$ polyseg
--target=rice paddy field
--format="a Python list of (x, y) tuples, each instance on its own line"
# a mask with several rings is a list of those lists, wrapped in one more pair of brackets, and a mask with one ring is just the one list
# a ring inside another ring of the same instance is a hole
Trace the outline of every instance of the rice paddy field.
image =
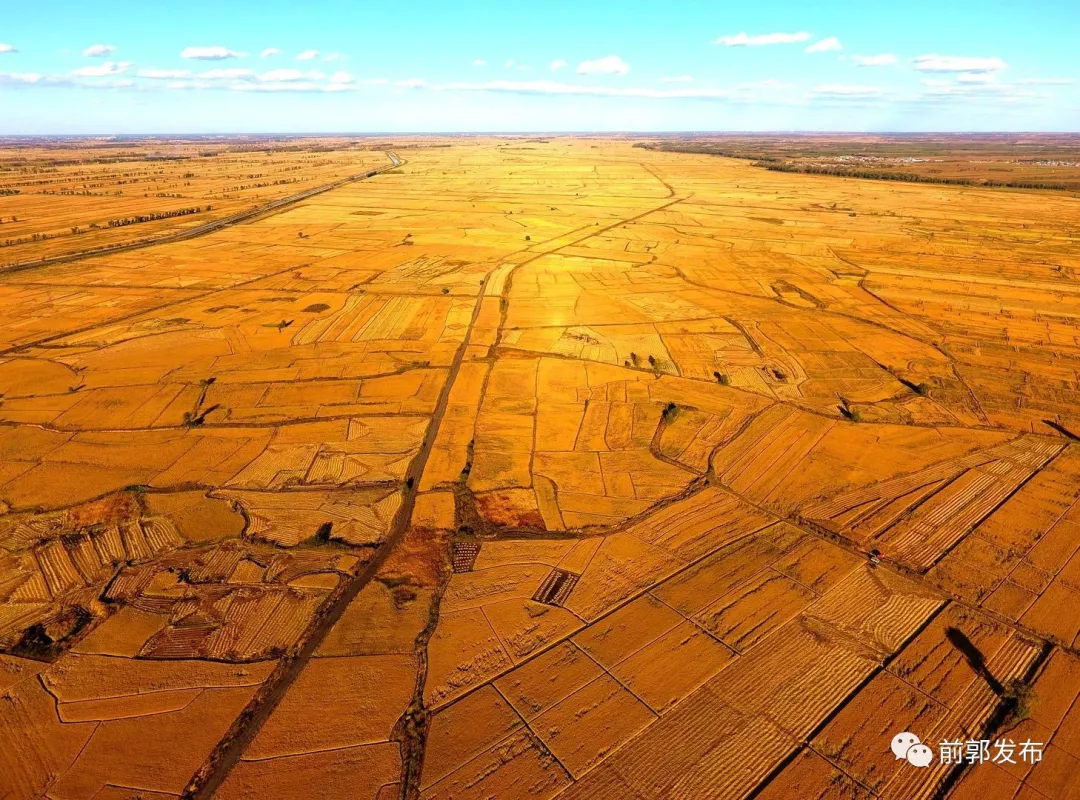
[[(3, 142), (0, 206), (0, 797), (10, 800), (221, 798), (564, 798), (1049, 799), (1080, 796), (1080, 197), (1067, 191), (918, 183), (767, 170), (748, 159), (647, 147), (635, 137), (313, 139)], [(954, 739), (1027, 739), (1044, 744), (1039, 762), (910, 765), (889, 750), (901, 730), (932, 744)]]

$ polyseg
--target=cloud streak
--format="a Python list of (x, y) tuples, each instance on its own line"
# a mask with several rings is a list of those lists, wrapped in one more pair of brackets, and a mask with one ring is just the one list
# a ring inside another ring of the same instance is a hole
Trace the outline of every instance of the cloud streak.
[(120, 74), (124, 72), (132, 65), (131, 62), (123, 62), (115, 63), (111, 61), (107, 61), (99, 65), (82, 67), (72, 71), (72, 75), (78, 77), (102, 77)]
[(794, 84), (786, 83), (774, 78), (748, 82), (739, 84), (737, 88), (744, 90), (768, 90), (772, 91), (785, 90), (794, 88)]
[(1071, 78), (1032, 78), (1028, 79), (1023, 79), (1016, 81), (1017, 85), (1073, 85), (1076, 81)]
[(582, 75), (626, 75), (630, 70), (630, 66), (618, 56), (612, 55), (597, 59), (582, 61), (577, 68), (577, 74)]
[(252, 70), (244, 68), (219, 68), (200, 73), (197, 77), (204, 80), (231, 80), (248, 79), (253, 78), (255, 73)]
[(547, 80), (526, 81), (493, 80), (479, 83), (458, 82), (432, 86), (432, 90), (441, 91), (491, 92), (500, 92), (531, 95), (577, 96), (611, 97), (654, 99), (725, 99), (731, 96), (730, 91), (719, 89), (672, 89), (626, 88), (587, 86)]
[(809, 53), (814, 53), (838, 51), (843, 49), (841, 42), (837, 37), (829, 37), (818, 41), (806, 47), (804, 52)]
[(916, 97), (912, 102), (921, 103), (946, 103), (967, 102), (981, 104), (1003, 104), (1008, 105), (1031, 104), (1051, 98), (1051, 92), (1021, 88), (1014, 84), (1000, 83), (995, 81), (971, 83), (953, 83), (946, 81), (931, 80), (923, 81), (923, 85), (927, 87), (920, 96)]
[(764, 46), (780, 44), (789, 44), (807, 41), (812, 37), (809, 32), (802, 31), (794, 33), (773, 33), (751, 36), (744, 32), (734, 35), (722, 36), (716, 39), (713, 43), (729, 47), (754, 46)]
[(294, 82), (286, 81), (284, 82), (243, 82), (227, 87), (232, 90), (244, 92), (259, 93), (274, 93), (278, 92), (301, 93), (331, 93), (349, 90), (349, 85), (330, 83), (317, 83), (309, 81), (300, 81)]
[(276, 69), (258, 75), (257, 79), (264, 82), (278, 82), (297, 81), (307, 79), (319, 80), (324, 76), (320, 73), (316, 72), (306, 73), (297, 69)]
[(944, 56), (934, 54), (919, 56), (913, 59), (914, 70), (926, 72), (948, 73), (952, 72), (979, 73), (1001, 71), (1007, 69), (1008, 65), (1000, 58)]
[(991, 72), (978, 72), (974, 73), (961, 73), (956, 76), (956, 82), (964, 84), (980, 84), (995, 83), (997, 80), (997, 73)]
[(82, 50), (82, 55), (86, 57), (97, 57), (104, 58), (117, 50), (116, 46), (107, 44), (94, 44)]
[(37, 84), (43, 80), (43, 76), (36, 73), (16, 73), (0, 72), (0, 85), (9, 86), (27, 86)]
[(888, 53), (874, 55), (855, 57), (853, 62), (859, 67), (868, 67), (889, 66), (898, 64), (899, 60), (894, 54)]
[(154, 80), (178, 80), (190, 77), (191, 74), (190, 70), (184, 69), (165, 70), (150, 68), (140, 68), (136, 73), (136, 77)]
[(883, 93), (882, 88), (871, 86), (836, 84), (824, 84), (816, 87), (810, 94), (816, 97), (838, 99), (868, 99), (881, 97)]
[(244, 57), (247, 53), (233, 51), (221, 46), (211, 46), (207, 47), (195, 46), (184, 47), (179, 56), (184, 59), (207, 60), (224, 60)]

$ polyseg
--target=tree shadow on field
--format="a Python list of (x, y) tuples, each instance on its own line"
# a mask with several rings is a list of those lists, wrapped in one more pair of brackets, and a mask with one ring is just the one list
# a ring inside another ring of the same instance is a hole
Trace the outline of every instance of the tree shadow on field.
[(985, 680), (993, 692), (1000, 697), (1004, 694), (1004, 686), (992, 675), (987, 666), (983, 655), (979, 650), (961, 630), (950, 626), (946, 631), (946, 637), (963, 655), (974, 672)]

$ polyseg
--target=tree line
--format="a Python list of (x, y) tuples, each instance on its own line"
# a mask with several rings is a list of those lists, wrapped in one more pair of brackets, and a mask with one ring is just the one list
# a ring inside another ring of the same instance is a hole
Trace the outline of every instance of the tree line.
[(811, 165), (802, 165), (783, 162), (759, 160), (754, 164), (771, 171), (817, 175), (823, 175), (878, 180), (951, 185), (1012, 188), (1066, 190), (1078, 188), (1064, 183), (1046, 183), (1027, 181), (1006, 181), (980, 180), (922, 175), (917, 173), (828, 167)]
[[(131, 217), (109, 220), (108, 227), (112, 228), (182, 216), (200, 213), (203, 211), (203, 207), (188, 207), (169, 211), (150, 214), (136, 215)], [(212, 206), (206, 206), (207, 211), (212, 210)]]
[(778, 172), (834, 176), (865, 179), (934, 184), (1002, 188), (1012, 188), (1075, 191), (1080, 189), (1080, 183), (1048, 183), (1033, 181), (1003, 181), (942, 177), (927, 175), (911, 172), (863, 169), (839, 166), (838, 167), (795, 163), (776, 156), (727, 150), (720, 146), (706, 143), (666, 142), (649, 143), (639, 142), (632, 146), (657, 151), (713, 155), (753, 161), (755, 166)]

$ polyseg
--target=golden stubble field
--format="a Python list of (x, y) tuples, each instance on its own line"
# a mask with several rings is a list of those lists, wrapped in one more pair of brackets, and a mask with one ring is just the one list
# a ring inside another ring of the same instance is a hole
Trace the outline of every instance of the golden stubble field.
[(48, 147), (38, 146), (33, 140), (0, 142), (0, 268), (133, 242), (147, 242), (235, 215), (387, 164), (376, 142), (335, 139), (274, 140), (256, 137), (211, 137), (183, 140), (128, 140), (103, 137), (91, 140), (60, 140)]
[[(1080, 443), (1080, 200), (1060, 193), (901, 184), (768, 172), (741, 160), (643, 150), (617, 138), (396, 140), (392, 150), (334, 151), (335, 175), (402, 165), (203, 237), (0, 273), (0, 731), (4, 798), (267, 797), (576, 798), (1058, 798), (1080, 794), (1080, 617)], [(928, 741), (1003, 736), (1047, 743), (1041, 763), (918, 770), (892, 758), (888, 740), (906, 729)], [(72, 206), (35, 201), (40, 224), (67, 223)]]

